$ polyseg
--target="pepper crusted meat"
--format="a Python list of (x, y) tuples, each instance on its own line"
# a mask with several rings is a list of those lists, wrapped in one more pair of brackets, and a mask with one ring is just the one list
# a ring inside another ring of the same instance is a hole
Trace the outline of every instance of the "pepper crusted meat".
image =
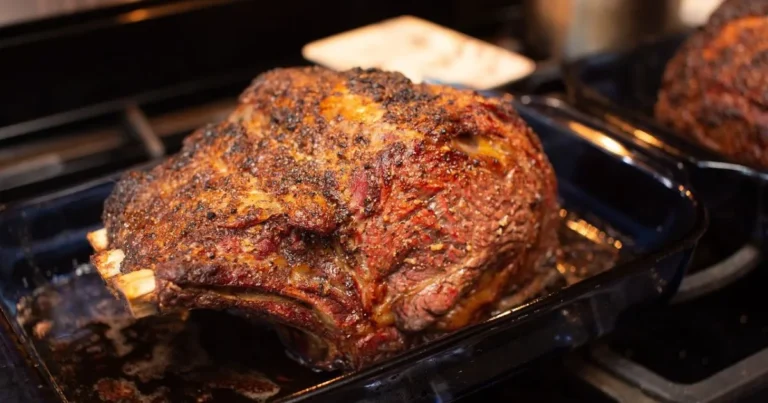
[(760, 168), (768, 168), (768, 79), (768, 0), (727, 0), (713, 13), (705, 27), (691, 36), (667, 65), (655, 111), (658, 120), (684, 136), (735, 161)]
[(514, 111), (508, 99), (487, 99), (473, 92), (432, 85), (415, 85), (399, 73), (357, 69), (341, 72), (311, 67), (279, 69), (260, 75), (241, 96), (239, 106), (225, 122), (200, 129), (185, 140), (182, 151), (148, 172), (129, 172), (119, 182), (104, 206), (105, 240), (92, 242), (99, 252), (92, 259), (104, 276), (148, 273), (155, 283), (149, 298), (161, 312), (201, 308), (227, 310), (276, 323), (286, 344), (308, 364), (321, 369), (358, 369), (431, 338), (484, 319), (507, 290), (531, 281), (544, 260), (551, 257), (557, 245), (556, 178), (537, 138)]

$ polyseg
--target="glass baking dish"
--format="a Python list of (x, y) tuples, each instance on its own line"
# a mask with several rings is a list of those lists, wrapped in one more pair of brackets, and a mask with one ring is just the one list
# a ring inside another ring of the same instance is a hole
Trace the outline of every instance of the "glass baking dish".
[(594, 256), (596, 244), (614, 248), (617, 257), (607, 267), (589, 269), (591, 257), (562, 271), (563, 281), (519, 305), (502, 311), (481, 324), (471, 326), (356, 373), (315, 373), (290, 360), (270, 328), (221, 313), (196, 311), (184, 317), (172, 316), (132, 320), (118, 300), (113, 299), (88, 263), (91, 250), (84, 234), (99, 227), (103, 201), (113, 188), (114, 176), (41, 198), (18, 204), (0, 212), (0, 309), (19, 345), (15, 354), (38, 373), (48, 400), (83, 402), (128, 399), (236, 401), (269, 396), (276, 401), (449, 401), (466, 395), (545, 355), (566, 352), (612, 331), (619, 317), (643, 305), (670, 297), (676, 291), (707, 222), (706, 212), (683, 182), (679, 170), (663, 160), (651, 158), (642, 149), (616, 141), (606, 127), (551, 98), (520, 97), (514, 101), (519, 112), (539, 136), (558, 176), (563, 235), (575, 245), (588, 245), (586, 255), (572, 249), (574, 256)]

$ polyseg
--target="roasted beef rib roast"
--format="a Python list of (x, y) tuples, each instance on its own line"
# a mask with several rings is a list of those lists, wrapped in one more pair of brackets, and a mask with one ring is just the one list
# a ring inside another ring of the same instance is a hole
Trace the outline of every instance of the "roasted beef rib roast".
[(474, 92), (436, 85), (414, 84), (400, 74), (371, 69), (336, 72), (318, 67), (277, 69), (260, 75), (240, 97), (240, 104), (226, 121), (202, 128), (185, 139), (182, 150), (151, 170), (125, 173), (104, 205), (104, 228), (88, 235), (97, 253), (91, 259), (113, 290), (125, 296), (136, 316), (180, 310), (201, 309), (225, 310), (274, 323), (291, 351), (315, 368), (354, 370), (464, 326), (486, 319), (501, 297), (535, 279), (556, 252), (558, 216), (555, 175), (538, 139), (505, 98), (486, 98)]
[(710, 17), (706, 25), (690, 37), (667, 65), (655, 110), (655, 115), (659, 121), (689, 139), (738, 162), (760, 168), (768, 168), (768, 0), (726, 0)]

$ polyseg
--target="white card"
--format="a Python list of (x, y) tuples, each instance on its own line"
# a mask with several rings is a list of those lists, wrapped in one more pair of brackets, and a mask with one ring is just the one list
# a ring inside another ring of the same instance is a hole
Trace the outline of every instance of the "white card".
[(402, 16), (342, 33), (310, 43), (303, 48), (302, 53), (305, 58), (313, 62), (335, 70), (344, 70), (355, 67), (376, 67), (384, 70), (399, 71), (416, 83), (427, 80), (462, 85), (481, 90), (493, 88), (527, 76), (535, 70), (535, 63), (529, 58), (436, 24), (411, 16)]

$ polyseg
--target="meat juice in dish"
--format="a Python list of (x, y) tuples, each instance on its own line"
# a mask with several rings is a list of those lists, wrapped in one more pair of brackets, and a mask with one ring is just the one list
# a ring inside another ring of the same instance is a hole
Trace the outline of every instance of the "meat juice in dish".
[(760, 168), (768, 168), (768, 76), (768, 0), (726, 0), (712, 15), (704, 27), (689, 38), (667, 65), (655, 110), (655, 114), (658, 120), (682, 135), (706, 147), (729, 157), (735, 161)]
[(400, 74), (373, 69), (337, 72), (317, 67), (277, 69), (260, 75), (241, 96), (239, 106), (224, 122), (202, 128), (186, 138), (182, 151), (149, 171), (133, 171), (123, 176), (106, 202), (103, 216), (104, 228), (88, 235), (96, 253), (91, 260), (112, 289), (126, 297), (135, 316), (203, 309), (224, 310), (274, 323), (284, 342), (303, 363), (319, 369), (356, 370), (488, 317), (502, 298), (547, 274), (558, 248), (557, 228), (559, 223), (555, 175), (537, 137), (512, 108), (509, 98), (486, 98), (474, 92), (429, 84), (414, 84)]

